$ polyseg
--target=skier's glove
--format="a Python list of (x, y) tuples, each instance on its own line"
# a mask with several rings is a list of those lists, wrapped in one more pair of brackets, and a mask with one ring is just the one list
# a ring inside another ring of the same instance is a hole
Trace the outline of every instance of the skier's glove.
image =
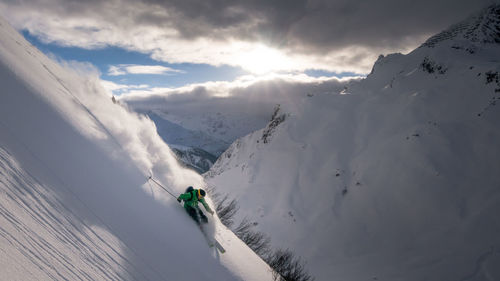
[(182, 200), (179, 196), (179, 198), (177, 198), (177, 200), (180, 204)]

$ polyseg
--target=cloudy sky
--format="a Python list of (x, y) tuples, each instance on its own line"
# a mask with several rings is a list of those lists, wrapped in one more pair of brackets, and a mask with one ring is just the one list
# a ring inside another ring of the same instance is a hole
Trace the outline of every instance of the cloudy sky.
[(133, 90), (157, 88), (174, 88), (196, 83), (215, 81), (232, 81), (243, 75), (262, 75), (272, 73), (304, 73), (312, 77), (327, 76), (346, 76), (369, 73), (378, 55), (396, 52), (408, 52), (417, 47), (430, 36), (463, 19), (497, 0), (378, 0), (150, 0), (137, 1), (132, 0), (0, 0), (0, 13), (31, 42), (44, 52), (63, 60), (73, 60), (92, 63), (99, 71), (102, 79), (108, 81), (107, 86), (118, 94)]

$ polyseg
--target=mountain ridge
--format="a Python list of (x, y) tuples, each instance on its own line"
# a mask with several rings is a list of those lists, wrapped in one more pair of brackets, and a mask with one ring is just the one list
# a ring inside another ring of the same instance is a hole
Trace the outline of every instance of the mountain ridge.
[(453, 25), (449, 28), (431, 37), (422, 44), (421, 47), (434, 47), (441, 42), (452, 39), (464, 39), (476, 43), (500, 43), (500, 4), (494, 4), (484, 9), (476, 15), (474, 15), (463, 21)]
[[(281, 110), (288, 116), (272, 133), (272, 138), (265, 144), (262, 139), (265, 129), (254, 132), (234, 142), (205, 175), (206, 180), (217, 191), (237, 200), (240, 208), (236, 220), (250, 219), (258, 230), (270, 236), (274, 247), (289, 248), (308, 261), (308, 268), (318, 280), (477, 280), (500, 279), (500, 273), (493, 264), (500, 259), (500, 252), (493, 250), (500, 247), (500, 239), (494, 235), (499, 230), (496, 212), (500, 212), (500, 179), (498, 175), (500, 151), (496, 144), (500, 142), (499, 117), (500, 86), (498, 79), (500, 48), (494, 38), (485, 39), (467, 32), (467, 28), (457, 28), (455, 32), (444, 32), (430, 38), (427, 45), (416, 49), (408, 54), (393, 54), (379, 57), (367, 79), (348, 83), (342, 91), (331, 91), (305, 98), (301, 104), (283, 106)], [(461, 32), (468, 35), (465, 41)]]

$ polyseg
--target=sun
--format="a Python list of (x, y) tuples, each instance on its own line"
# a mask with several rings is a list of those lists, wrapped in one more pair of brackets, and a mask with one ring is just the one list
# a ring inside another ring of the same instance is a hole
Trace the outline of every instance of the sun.
[(257, 45), (243, 51), (239, 54), (238, 59), (238, 64), (243, 68), (251, 73), (260, 75), (278, 71), (287, 70), (291, 66), (290, 60), (281, 52), (263, 45)]

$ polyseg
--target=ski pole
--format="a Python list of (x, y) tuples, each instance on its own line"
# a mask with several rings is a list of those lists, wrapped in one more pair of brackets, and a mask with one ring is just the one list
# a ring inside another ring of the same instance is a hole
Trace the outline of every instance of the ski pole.
[(178, 198), (168, 190), (162, 185), (158, 182), (151, 176), (149, 176), (148, 180), (152, 180), (155, 183), (165, 191), (169, 194), (176, 199)]

